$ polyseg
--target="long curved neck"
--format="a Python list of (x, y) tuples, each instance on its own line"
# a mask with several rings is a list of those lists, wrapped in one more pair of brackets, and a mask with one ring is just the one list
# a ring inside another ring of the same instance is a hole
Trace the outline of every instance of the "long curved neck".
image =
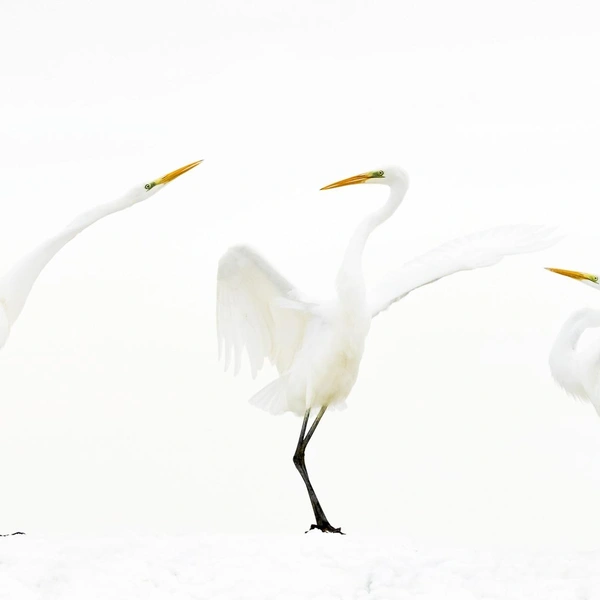
[(583, 333), (588, 329), (600, 327), (600, 310), (586, 308), (575, 312), (566, 320), (556, 338), (549, 357), (550, 370), (556, 382), (568, 392), (583, 399), (588, 398), (584, 383), (581, 379), (581, 374), (577, 366), (578, 362), (578, 344)]
[(364, 295), (365, 287), (362, 263), (363, 252), (367, 241), (371, 233), (380, 225), (392, 216), (401, 203), (406, 193), (406, 187), (392, 184), (387, 202), (381, 208), (367, 216), (356, 229), (349, 242), (345, 252), (343, 260), (336, 279), (336, 287), (340, 294), (350, 291), (359, 291)]
[(81, 214), (68, 225), (64, 230), (40, 244), (15, 264), (0, 281), (0, 302), (5, 310), (7, 319), (10, 327), (16, 321), (24, 306), (27, 298), (35, 282), (43, 269), (56, 254), (71, 240), (82, 231), (104, 217), (129, 207), (136, 203), (137, 199), (134, 193), (130, 193), (118, 199), (101, 205)]
[(556, 339), (555, 344), (568, 351), (572, 351), (577, 349), (577, 345), (582, 335), (587, 329), (600, 327), (600, 310), (586, 308), (577, 311), (568, 318), (563, 325)]

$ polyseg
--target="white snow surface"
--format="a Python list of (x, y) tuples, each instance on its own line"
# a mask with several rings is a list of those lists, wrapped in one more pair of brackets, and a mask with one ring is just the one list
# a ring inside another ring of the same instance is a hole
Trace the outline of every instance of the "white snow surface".
[(581, 553), (525, 553), (425, 548), (399, 538), (344, 537), (312, 532), (306, 535), (211, 535), (144, 537), (69, 538), (20, 536), (0, 539), (0, 600), (66, 599), (71, 600), (149, 600), (169, 598), (181, 600), (335, 600), (397, 599), (446, 600), (496, 599), (509, 600), (591, 600), (600, 599), (600, 551)]

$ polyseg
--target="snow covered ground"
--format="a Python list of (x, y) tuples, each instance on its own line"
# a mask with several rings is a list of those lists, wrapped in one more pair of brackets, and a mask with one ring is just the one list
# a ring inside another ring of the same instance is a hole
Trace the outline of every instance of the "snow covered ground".
[(499, 599), (506, 600), (593, 600), (600, 599), (600, 552), (561, 554), (504, 553), (425, 548), (394, 538), (341, 537), (312, 532), (306, 535), (288, 536), (262, 536), (204, 535), (171, 537), (69, 538), (23, 536), (0, 539), (0, 600), (66, 599), (70, 600), (202, 599), (219, 600), (334, 600), (398, 599), (443, 600)]

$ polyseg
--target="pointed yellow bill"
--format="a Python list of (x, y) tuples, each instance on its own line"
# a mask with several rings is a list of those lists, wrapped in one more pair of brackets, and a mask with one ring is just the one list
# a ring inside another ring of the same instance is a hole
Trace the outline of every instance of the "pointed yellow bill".
[(199, 165), (203, 161), (202, 160), (192, 163), (173, 171), (155, 181), (155, 185), (165, 184), (170, 182), (195, 167)]
[(562, 269), (556, 268), (545, 268), (548, 270), (555, 273), (575, 279), (581, 281), (589, 280), (595, 283), (598, 282), (598, 276), (592, 274), (576, 271)]
[(321, 190), (325, 190), (351, 185), (357, 184), (364, 183), (368, 180), (374, 177), (382, 177), (384, 174), (378, 175), (379, 172), (367, 172), (362, 174), (361, 174), (338, 181), (321, 188)]

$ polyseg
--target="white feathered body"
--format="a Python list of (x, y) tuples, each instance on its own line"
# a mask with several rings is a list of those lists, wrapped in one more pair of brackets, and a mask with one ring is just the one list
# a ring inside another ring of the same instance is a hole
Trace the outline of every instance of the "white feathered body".
[(565, 322), (557, 337), (550, 353), (549, 362), (551, 373), (556, 382), (570, 395), (585, 402), (590, 402), (600, 417), (600, 337), (599, 332), (589, 330), (600, 327), (600, 311), (586, 308), (574, 312)]
[[(365, 303), (352, 305), (340, 299), (329, 304), (320, 306), (312, 311), (299, 349), (289, 370), (281, 375), (278, 383), (274, 387), (278, 388), (278, 397), (269, 396), (269, 386), (254, 396), (251, 402), (276, 414), (288, 411), (301, 415), (309, 408), (323, 407), (342, 408), (357, 379), (366, 339), (370, 326), (371, 319)], [(261, 405), (265, 396), (272, 401), (268, 407)]]

